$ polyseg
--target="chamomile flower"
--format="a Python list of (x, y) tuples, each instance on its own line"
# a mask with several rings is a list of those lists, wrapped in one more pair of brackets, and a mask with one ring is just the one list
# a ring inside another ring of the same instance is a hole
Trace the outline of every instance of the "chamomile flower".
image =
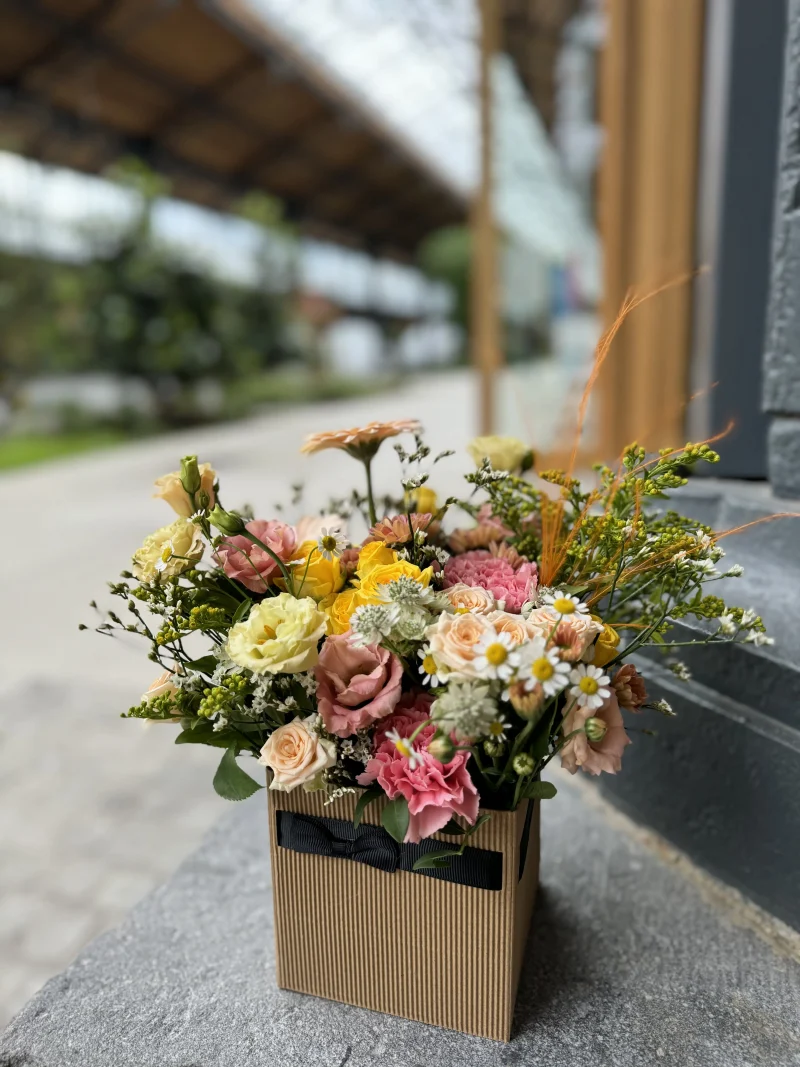
[(160, 573), (164, 571), (175, 554), (174, 546), (172, 540), (166, 542), (159, 558), (155, 563), (155, 570)]
[(565, 688), (569, 680), (570, 665), (560, 659), (557, 648), (546, 649), (545, 638), (537, 637), (522, 646), (520, 650), (521, 664), (517, 673), (518, 679), (524, 682), (525, 691), (531, 692), (539, 685), (546, 697), (552, 697)]
[(420, 672), (423, 676), (422, 681), (424, 685), (428, 685), (435, 687), (445, 684), (446, 678), (445, 673), (437, 662), (428, 643), (418, 650), (418, 656), (422, 661), (419, 668)]
[(336, 557), (340, 556), (347, 546), (347, 542), (338, 526), (334, 526), (329, 528), (322, 528), (317, 543), (317, 547), (322, 556), (329, 561)]
[(402, 737), (395, 728), (386, 732), (385, 736), (387, 740), (391, 741), (399, 753), (408, 760), (410, 769), (413, 770), (423, 762), (422, 754), (412, 746), (413, 745), (408, 738)]
[(593, 665), (579, 664), (570, 673), (569, 680), (573, 683), (570, 693), (580, 707), (586, 707), (592, 709), (601, 707), (606, 699), (611, 695), (611, 691), (608, 687), (610, 680), (609, 676), (603, 673), (602, 669)]
[(479, 678), (508, 680), (520, 662), (518, 649), (510, 634), (503, 632), (499, 633), (492, 629), (483, 635), (474, 646), (475, 656), (473, 660), (473, 666)]
[(542, 598), (544, 605), (556, 614), (560, 616), (570, 615), (575, 613), (584, 614), (589, 614), (589, 607), (584, 603), (576, 595), (571, 595), (565, 592), (556, 590), (551, 593), (546, 593)]
[(504, 719), (502, 715), (500, 715), (488, 725), (487, 735), (494, 740), (502, 741), (510, 724)]

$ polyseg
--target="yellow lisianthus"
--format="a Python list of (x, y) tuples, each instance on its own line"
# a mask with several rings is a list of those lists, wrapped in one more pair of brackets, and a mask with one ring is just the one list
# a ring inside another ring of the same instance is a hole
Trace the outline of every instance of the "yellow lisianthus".
[(407, 500), (410, 504), (414, 512), (422, 514), (430, 514), (435, 515), (438, 509), (438, 498), (436, 492), (432, 489), (426, 486), (422, 486), (406, 494)]
[(433, 569), (429, 567), (424, 570), (405, 560), (397, 560), (388, 564), (372, 566), (361, 579), (358, 588), (363, 603), (373, 602), (378, 600), (379, 587), (397, 579), (402, 576), (407, 576), (419, 582), (424, 586), (428, 586), (432, 577)]
[[(334, 556), (327, 560), (314, 540), (308, 540), (301, 543), (296, 549), (288, 563), (293, 579), (293, 591), (297, 597), (310, 597), (318, 602), (343, 588), (345, 580), (338, 557)], [(285, 589), (287, 584), (281, 579), (276, 581), (280, 588)]]
[[(616, 630), (608, 624), (603, 624), (603, 630), (598, 636), (594, 648), (594, 657), (592, 661), (595, 666), (602, 667), (615, 658), (620, 641), (620, 636)], [(596, 621), (602, 623), (601, 619), (595, 615), (591, 617)]]
[(332, 594), (319, 604), (320, 608), (326, 611), (328, 622), (328, 634), (342, 635), (350, 628), (350, 618), (356, 608), (365, 603), (358, 588), (349, 587), (336, 594)]
[(146, 538), (140, 549), (134, 552), (132, 570), (136, 577), (144, 582), (175, 576), (190, 568), (202, 557), (204, 548), (200, 529), (186, 518), (181, 517), (169, 525), (161, 528)]
[(381, 541), (374, 541), (363, 546), (360, 551), (356, 573), (363, 579), (368, 574), (370, 570), (377, 566), (391, 564), (397, 560), (396, 553)]
[[(178, 515), (189, 519), (196, 509), (189, 495), (183, 487), (181, 471), (175, 471), (164, 475), (156, 480), (155, 485), (156, 491), (153, 495), (166, 501)], [(200, 478), (200, 486), (198, 491), (204, 491), (207, 495), (209, 500), (208, 507), (213, 508), (215, 501), (214, 484), (217, 476), (215, 470), (207, 463), (202, 463), (197, 468)]]
[(504, 470), (512, 472), (528, 469), (533, 464), (533, 455), (528, 445), (516, 438), (508, 436), (489, 435), (474, 438), (467, 447), (469, 454), (479, 468), (484, 458), (488, 458), (494, 470)]
[(229, 632), (225, 650), (234, 662), (258, 674), (295, 673), (305, 671), (316, 665), (318, 658), (318, 642), (326, 634), (327, 618), (310, 597), (295, 597), (289, 593), (284, 592), (253, 605), (246, 620), (234, 625)]

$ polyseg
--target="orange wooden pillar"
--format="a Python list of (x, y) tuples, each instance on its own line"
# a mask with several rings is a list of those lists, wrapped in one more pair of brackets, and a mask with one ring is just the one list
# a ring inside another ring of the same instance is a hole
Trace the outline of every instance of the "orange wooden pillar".
[[(604, 296), (601, 312), (605, 327), (613, 320), (629, 287), (644, 293), (694, 270), (699, 126), (701, 110), (704, 0), (607, 0), (608, 31), (601, 69), (600, 112), (605, 138), (599, 178), (598, 218), (604, 253)], [(613, 458), (627, 442), (636, 440), (650, 449), (684, 442), (684, 407), (688, 397), (692, 304), (692, 283), (688, 281), (656, 296), (634, 311), (617, 337), (601, 378), (600, 448), (603, 458)]]

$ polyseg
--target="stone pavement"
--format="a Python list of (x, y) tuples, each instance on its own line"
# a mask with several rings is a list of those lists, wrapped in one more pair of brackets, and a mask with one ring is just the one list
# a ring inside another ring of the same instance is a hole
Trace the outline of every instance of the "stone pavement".
[(394, 1067), (534, 1067), (797, 1067), (800, 1063), (800, 939), (600, 802), (592, 788), (553, 771), (561, 793), (543, 809), (541, 888), (526, 954), (512, 1042), (505, 1045), (285, 991), (275, 985), (266, 813), (263, 792), (235, 809), (167, 884), (138, 906), (119, 929), (97, 940), (67, 971), (50, 981), (0, 1038), (1, 1067)]

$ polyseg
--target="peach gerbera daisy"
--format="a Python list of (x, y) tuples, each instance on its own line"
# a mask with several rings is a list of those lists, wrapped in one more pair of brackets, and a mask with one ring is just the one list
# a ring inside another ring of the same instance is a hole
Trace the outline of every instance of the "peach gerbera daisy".
[(385, 439), (407, 432), (416, 432), (421, 428), (420, 423), (412, 418), (385, 422), (371, 422), (363, 427), (317, 433), (309, 436), (301, 448), (302, 453), (313, 453), (330, 448), (337, 448), (345, 450), (361, 458), (365, 452), (370, 456)]

